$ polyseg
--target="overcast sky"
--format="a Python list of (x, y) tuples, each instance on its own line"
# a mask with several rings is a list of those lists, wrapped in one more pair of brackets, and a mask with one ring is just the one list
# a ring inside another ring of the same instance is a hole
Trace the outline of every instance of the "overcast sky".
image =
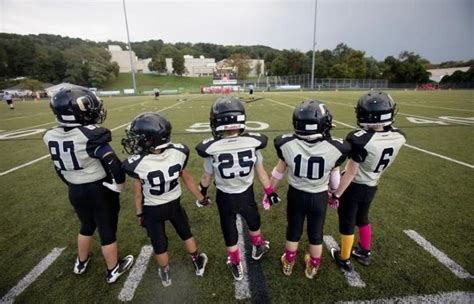
[[(317, 23), (317, 49), (332, 49), (341, 41), (353, 48), (365, 51), (367, 55), (382, 61), (388, 55), (396, 56), (403, 50), (413, 51), (435, 63), (450, 60), (465, 60), (474, 58), (474, 0), (318, 0)], [(279, 49), (296, 49), (307, 51), (312, 49), (314, 10), (314, 0), (282, 0), (278, 1), (260, 0), (228, 0), (212, 1), (182, 0), (169, 1), (155, 0), (126, 0), (131, 42), (160, 38), (166, 42), (205, 42), (229, 45), (265, 45)], [(100, 41), (112, 40), (127, 41), (122, 0), (0, 0), (0, 32), (27, 34), (49, 33)]]

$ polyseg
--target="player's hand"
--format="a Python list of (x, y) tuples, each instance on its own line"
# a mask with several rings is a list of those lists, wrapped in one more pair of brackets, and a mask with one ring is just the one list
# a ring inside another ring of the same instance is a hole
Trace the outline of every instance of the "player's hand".
[(336, 209), (339, 207), (339, 197), (337, 197), (334, 193), (328, 192), (328, 203), (331, 208)]
[(204, 196), (203, 200), (196, 200), (196, 202), (195, 203), (198, 208), (201, 208), (209, 205), (211, 202), (210, 198), (206, 196)]
[(112, 179), (112, 183), (105, 182), (101, 183), (106, 187), (112, 191), (119, 193), (123, 190), (125, 183), (117, 184), (114, 179)]
[(263, 208), (265, 209), (263, 210), (269, 210), (271, 206), (271, 205), (266, 194), (264, 194), (264, 196), (261, 203), (262, 203)]
[(137, 215), (139, 225), (140, 226), (145, 228), (144, 217), (142, 213), (138, 214)]
[[(265, 194), (262, 204), (264, 207), (265, 208), (267, 204), (270, 206), (271, 206), (280, 202), (281, 200), (276, 192), (274, 191), (273, 187), (269, 186), (269, 187), (264, 189)], [(267, 207), (269, 208), (265, 210), (267, 210), (271, 207)]]

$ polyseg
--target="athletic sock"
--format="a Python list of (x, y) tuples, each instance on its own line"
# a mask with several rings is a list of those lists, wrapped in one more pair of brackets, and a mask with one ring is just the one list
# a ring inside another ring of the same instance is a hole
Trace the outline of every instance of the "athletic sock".
[(347, 235), (341, 234), (341, 247), (340, 256), (342, 260), (347, 260), (350, 258), (353, 244), (354, 239), (354, 235)]
[(359, 243), (362, 249), (369, 251), (370, 251), (371, 247), (371, 235), (372, 233), (371, 226), (372, 225), (368, 224), (367, 225), (359, 227)]
[(321, 264), (321, 260), (320, 256), (319, 258), (311, 256), (311, 265), (314, 267), (319, 267), (319, 265)]
[(196, 261), (199, 257), (199, 252), (197, 249), (194, 253), (190, 253), (190, 255), (193, 261)]
[(287, 249), (285, 249), (285, 257), (288, 262), (291, 263), (295, 261), (297, 253), (296, 251), (291, 251)]
[(238, 247), (235, 251), (228, 251), (228, 256), (229, 256), (232, 263), (232, 264), (236, 265), (240, 263), (240, 251)]
[(263, 242), (264, 240), (261, 233), (254, 235), (250, 235), (251, 241), (254, 246), (260, 246)]

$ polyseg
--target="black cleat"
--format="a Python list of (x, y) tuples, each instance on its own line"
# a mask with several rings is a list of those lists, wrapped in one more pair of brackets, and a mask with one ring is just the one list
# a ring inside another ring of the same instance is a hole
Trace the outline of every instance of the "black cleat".
[(76, 259), (76, 261), (73, 269), (74, 273), (79, 275), (83, 273), (86, 269), (89, 262), (91, 258), (90, 254), (89, 254), (86, 260), (81, 262), (78, 256)]
[(371, 254), (370, 250), (366, 250), (360, 247), (360, 245), (353, 249), (351, 254), (356, 258), (359, 263), (365, 266), (368, 266), (370, 262), (370, 258)]
[(158, 270), (162, 285), (165, 287), (171, 286), (172, 282), (170, 274), (170, 269), (168, 264), (167, 266), (163, 267), (159, 267)]
[(258, 260), (261, 259), (262, 256), (268, 252), (270, 248), (269, 243), (268, 241), (264, 241), (261, 245), (258, 246), (252, 245), (252, 257), (254, 260)]
[(193, 264), (195, 268), (195, 272), (197, 276), (203, 276), (203, 273), (204, 275), (206, 264), (207, 266), (208, 259), (207, 255), (204, 253), (200, 253), (197, 258), (196, 260), (193, 260)]
[(335, 248), (331, 248), (330, 251), (332, 257), (341, 270), (342, 271), (348, 272), (352, 272), (353, 271), (353, 267), (351, 262), (350, 259), (344, 260), (341, 259), (340, 255), (340, 251)]
[(241, 262), (238, 263), (240, 264), (233, 264), (230, 259), (229, 257), (227, 260), (227, 265), (229, 268), (235, 280), (240, 281), (243, 279), (243, 270)]
[(118, 278), (122, 275), (129, 269), (130, 269), (133, 263), (134, 259), (132, 255), (127, 255), (124, 259), (120, 260), (117, 264), (113, 269), (109, 271), (108, 269), (106, 277), (106, 282), (110, 284), (113, 283), (118, 280)]

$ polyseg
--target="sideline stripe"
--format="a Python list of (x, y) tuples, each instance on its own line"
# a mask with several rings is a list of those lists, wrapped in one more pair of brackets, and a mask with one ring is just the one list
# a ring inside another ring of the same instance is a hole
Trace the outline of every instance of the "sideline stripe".
[(459, 278), (464, 279), (473, 279), (474, 277), (458, 264), (452, 260), (444, 253), (438, 249), (414, 230), (404, 230), (405, 235), (406, 234), (419, 245), (445, 266)]
[(49, 154), (48, 154), (41, 157), (31, 161), (18, 166), (3, 172), (0, 172), (0, 176), (2, 176), (10, 173), (22, 168), (26, 167), (42, 160), (49, 157)]
[[(439, 154), (408, 144), (403, 145), (407, 147), (433, 156), (453, 162), (464, 166), (469, 168), (474, 169), (474, 165), (454, 159), (443, 155)], [(294, 109), (294, 106), (279, 102), (270, 98), (266, 98), (266, 99), (278, 104)], [(335, 122), (344, 126), (351, 128), (356, 128), (356, 127), (336, 120), (332, 120)]]
[(235, 281), (235, 298), (238, 300), (248, 299), (252, 297), (251, 296), (249, 284), (247, 264), (246, 257), (245, 243), (243, 235), (243, 226), (241, 216), (237, 215), (236, 223), (238, 232), (238, 244), (240, 251), (241, 259), (244, 275), (243, 279), (240, 281), (233, 280)]
[(29, 118), (38, 116), (47, 115), (47, 113), (38, 113), (38, 114), (23, 116), (15, 117), (4, 119), (1, 121), (6, 121), (18, 119)]
[[(359, 274), (354, 270), (351, 272), (342, 271), (348, 283), (351, 287), (363, 288), (367, 286), (366, 285), (365, 282), (361, 279)], [(329, 252), (331, 248), (336, 248), (337, 250), (341, 250), (340, 249), (337, 243), (332, 236), (328, 235), (323, 235), (323, 240)]]
[(142, 279), (145, 272), (147, 268), (147, 265), (151, 256), (153, 252), (152, 246), (148, 245), (142, 247), (141, 251), (125, 282), (123, 287), (120, 292), (118, 296), (118, 300), (123, 301), (130, 301), (133, 299), (135, 291)]
[[(23, 168), (49, 157), (49, 154), (47, 154), (36, 159), (18, 166), (5, 171), (4, 172), (0, 172), (0, 176), (3, 176), (10, 173), (22, 168)], [(161, 112), (174, 107), (187, 101), (183, 101), (181, 102), (180, 102), (168, 107), (166, 107), (156, 112)], [(126, 122), (128, 123), (123, 124), (112, 129), (110, 130), (113, 131), (114, 131), (124, 127), (130, 124), (130, 122)]]
[(368, 300), (360, 301), (354, 301), (336, 302), (342, 304), (378, 304), (387, 303), (391, 304), (410, 303), (474, 303), (474, 293), (468, 292), (455, 291), (455, 292), (440, 293), (436, 294), (426, 295), (413, 296), (399, 297), (383, 299)]
[(24, 277), (20, 280), (16, 286), (15, 286), (6, 294), (0, 299), (0, 304), (13, 303), (16, 297), (19, 295), (30, 285), (51, 265), (61, 254), (65, 248), (55, 248), (42, 260)]

